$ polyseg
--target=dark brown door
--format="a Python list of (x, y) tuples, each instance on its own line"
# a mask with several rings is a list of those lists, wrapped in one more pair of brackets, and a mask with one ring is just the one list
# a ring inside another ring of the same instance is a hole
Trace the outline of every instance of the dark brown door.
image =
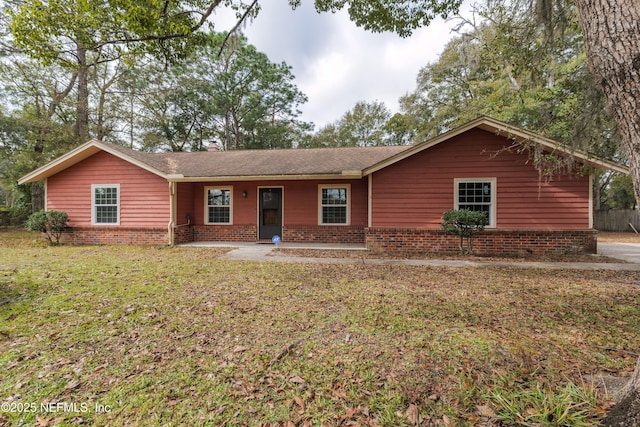
[(282, 188), (261, 188), (259, 191), (259, 239), (271, 239), (275, 235), (282, 237)]

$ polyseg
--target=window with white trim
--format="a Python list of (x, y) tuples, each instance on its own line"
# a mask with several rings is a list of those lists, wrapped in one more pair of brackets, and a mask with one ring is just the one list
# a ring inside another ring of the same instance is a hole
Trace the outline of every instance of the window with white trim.
[(119, 184), (94, 184), (92, 187), (92, 224), (99, 225), (119, 225), (120, 221), (120, 188)]
[(205, 202), (206, 206), (205, 213), (205, 224), (232, 224), (232, 187), (205, 187)]
[(455, 208), (459, 210), (465, 209), (473, 211), (483, 212), (487, 215), (488, 221), (488, 227), (495, 227), (495, 202), (496, 182), (495, 178), (490, 178), (486, 179), (455, 179)]
[(319, 224), (324, 225), (348, 225), (350, 222), (350, 201), (349, 199), (350, 185), (331, 186), (321, 185), (319, 188)]

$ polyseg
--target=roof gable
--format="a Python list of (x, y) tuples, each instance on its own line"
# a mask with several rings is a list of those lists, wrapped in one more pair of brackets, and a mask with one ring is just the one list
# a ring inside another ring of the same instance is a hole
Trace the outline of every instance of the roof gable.
[(629, 174), (629, 169), (617, 163), (603, 159), (563, 145), (555, 141), (486, 116), (483, 116), (433, 138), (411, 146), (406, 150), (388, 158), (364, 170), (363, 174), (368, 175), (436, 145), (449, 140), (472, 129), (477, 128), (500, 135), (517, 143), (532, 142), (548, 149), (553, 152), (559, 152), (565, 155), (572, 156), (590, 166), (602, 169), (606, 169), (622, 173)]
[(152, 155), (140, 152), (120, 146), (95, 140), (91, 140), (86, 143), (75, 148), (64, 155), (20, 178), (19, 184), (34, 182), (47, 178), (60, 172), (84, 160), (101, 151), (104, 151), (150, 172), (160, 176), (166, 178), (166, 172), (158, 162), (153, 161)]

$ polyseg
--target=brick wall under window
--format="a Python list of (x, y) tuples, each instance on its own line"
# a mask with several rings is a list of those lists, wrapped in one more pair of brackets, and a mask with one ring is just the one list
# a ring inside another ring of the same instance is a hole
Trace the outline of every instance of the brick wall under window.
[(73, 227), (64, 233), (62, 240), (66, 243), (73, 244), (116, 244), (139, 245), (149, 244), (150, 245), (167, 245), (169, 241), (167, 228), (135, 227), (104, 227), (94, 226), (92, 227)]
[(283, 228), (283, 242), (298, 242), (321, 243), (336, 243), (365, 244), (364, 226), (334, 226), (326, 225), (318, 226), (290, 225)]
[[(473, 248), (475, 253), (486, 255), (505, 255), (591, 253), (597, 253), (597, 230), (506, 230), (486, 229), (475, 237)], [(374, 251), (385, 252), (421, 252), (438, 253), (455, 252), (459, 251), (459, 237), (447, 234), (443, 230), (411, 228), (365, 228), (367, 247)]]
[(230, 242), (252, 242), (256, 241), (257, 235), (257, 227), (254, 225), (193, 225), (193, 241), (201, 241), (205, 242), (209, 241), (214, 242), (216, 241), (221, 242), (229, 241)]

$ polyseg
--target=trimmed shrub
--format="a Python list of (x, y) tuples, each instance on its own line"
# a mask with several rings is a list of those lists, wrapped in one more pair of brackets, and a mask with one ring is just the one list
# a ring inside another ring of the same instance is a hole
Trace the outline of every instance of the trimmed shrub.
[(476, 234), (484, 230), (484, 228), (488, 223), (488, 218), (485, 212), (466, 210), (468, 209), (457, 210), (453, 209), (443, 213), (443, 221), (441, 224), (442, 228), (448, 233), (460, 236), (460, 240), (459, 247), (461, 252), (470, 254), (473, 250), (473, 239)]
[(50, 211), (46, 211), (42, 210), (31, 215), (25, 223), (26, 228), (32, 231), (38, 231), (44, 234), (47, 240), (50, 245), (59, 245), (61, 236), (67, 226), (68, 218), (68, 214), (65, 212), (52, 210)]

